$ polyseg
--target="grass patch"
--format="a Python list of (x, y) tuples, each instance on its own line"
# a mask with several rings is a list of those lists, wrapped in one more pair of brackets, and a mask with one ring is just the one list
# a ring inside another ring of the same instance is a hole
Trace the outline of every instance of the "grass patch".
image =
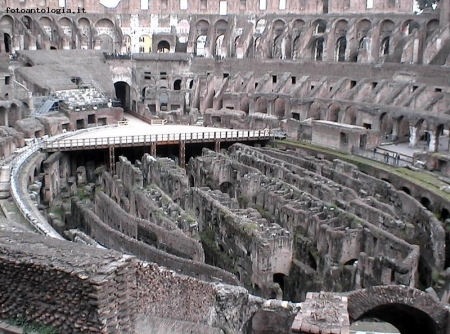
[(403, 168), (391, 166), (375, 161), (361, 157), (336, 151), (311, 144), (307, 143), (291, 141), (292, 140), (284, 140), (282, 141), (275, 141), (279, 146), (283, 146), (283, 144), (287, 144), (298, 147), (311, 149), (317, 152), (320, 152), (331, 155), (335, 157), (360, 167), (364, 165), (368, 165), (373, 166), (381, 170), (387, 171), (393, 174), (403, 178), (424, 188), (450, 201), (450, 194), (449, 194), (439, 189), (446, 184), (438, 179), (438, 177), (426, 171), (414, 171), (407, 168)]
[(23, 334), (30, 334), (34, 333), (43, 334), (58, 334), (58, 330), (55, 328), (50, 326), (34, 323), (27, 322), (25, 318), (24, 317), (20, 317), (16, 319), (12, 319), (5, 321), (8, 323), (15, 326), (22, 327), (23, 331)]

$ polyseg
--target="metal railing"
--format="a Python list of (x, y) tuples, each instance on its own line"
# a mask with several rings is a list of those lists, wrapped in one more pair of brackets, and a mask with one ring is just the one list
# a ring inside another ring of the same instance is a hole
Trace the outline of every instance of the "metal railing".
[(57, 149), (82, 148), (112, 146), (130, 146), (142, 144), (148, 144), (162, 142), (186, 142), (205, 141), (228, 140), (254, 140), (271, 139), (270, 130), (264, 130), (262, 131), (224, 131), (214, 132), (192, 133), (162, 134), (129, 136), (124, 136), (97, 138), (70, 139), (66, 140), (58, 140), (51, 142), (45, 142), (43, 148), (48, 150)]
[(385, 150), (381, 148), (376, 148), (376, 150), (368, 150), (352, 147), (352, 154), (360, 156), (366, 158), (384, 163), (389, 165), (402, 167), (410, 165), (413, 165), (413, 158), (403, 155), (397, 153), (397, 152)]

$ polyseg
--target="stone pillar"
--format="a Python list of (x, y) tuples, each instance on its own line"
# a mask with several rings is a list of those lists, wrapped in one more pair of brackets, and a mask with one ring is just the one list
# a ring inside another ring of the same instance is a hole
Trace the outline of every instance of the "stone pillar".
[(429, 137), (430, 138), (428, 146), (428, 151), (431, 152), (437, 152), (438, 150), (438, 145), (439, 141), (437, 136), (440, 136), (434, 131), (428, 131)]
[(398, 137), (399, 132), (399, 128), (401, 120), (402, 119), (395, 119), (393, 123), (392, 134), (393, 137), (396, 138)]
[(411, 147), (415, 147), (417, 144), (418, 139), (417, 136), (417, 127), (412, 126), (410, 125), (409, 127), (410, 131), (409, 146)]
[(9, 125), (8, 112), (9, 111), (5, 109), (4, 116), (4, 123), (7, 128)]
[(156, 145), (157, 147), (156, 142), (152, 142), (151, 145), (150, 151), (150, 155), (154, 157), (155, 159), (156, 157), (156, 149), (157, 151), (156, 147)]
[(183, 139), (181, 142), (180, 140), (179, 155), (179, 165), (181, 168), (185, 168), (186, 157), (185, 156), (185, 142)]

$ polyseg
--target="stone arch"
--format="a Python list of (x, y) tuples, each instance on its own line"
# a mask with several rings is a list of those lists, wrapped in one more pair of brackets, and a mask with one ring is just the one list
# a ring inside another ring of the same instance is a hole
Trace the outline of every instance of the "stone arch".
[[(275, 312), (268, 310), (260, 310), (256, 311), (244, 325), (242, 332), (243, 334), (266, 333), (280, 333), (280, 328), (281, 324), (291, 324), (293, 320), (293, 317), (283, 314), (279, 312)], [(255, 287), (255, 293), (257, 291)], [(281, 332), (286, 332), (285, 330)]]
[(131, 53), (131, 44), (132, 46), (131, 40), (131, 36), (127, 35), (124, 35), (123, 38), (123, 42), (122, 47), (124, 48), (123, 52), (127, 53)]
[(313, 27), (314, 34), (321, 34), (325, 33), (327, 25), (327, 23), (325, 20), (319, 19), (315, 21), (314, 20), (313, 25), (312, 23)]
[(224, 55), (222, 50), (222, 46), (224, 39), (224, 35), (222, 34), (217, 37), (215, 43), (215, 55), (219, 57), (225, 56)]
[(116, 96), (119, 100), (121, 100), (122, 107), (125, 111), (129, 110), (131, 105), (130, 90), (130, 86), (127, 82), (121, 81), (119, 81), (114, 83), (115, 90)]
[(318, 61), (322, 61), (323, 59), (324, 47), (324, 43), (325, 41), (323, 37), (317, 37), (313, 42), (313, 51), (312, 49), (313, 60)]
[(409, 195), (411, 195), (411, 191), (408, 187), (404, 186), (400, 188), (400, 191), (402, 191)]
[(278, 19), (274, 21), (272, 25), (272, 30), (275, 36), (280, 36), (283, 32), (285, 27), (285, 23), (283, 20), (279, 19)]
[(206, 50), (205, 48), (207, 36), (205, 35), (199, 35), (196, 41), (195, 54), (195, 55), (199, 57), (204, 57), (206, 54)]
[(62, 27), (64, 35), (71, 37), (72, 35), (72, 28), (73, 24), (72, 20), (66, 17), (63, 17), (58, 20), (59, 25)]
[(22, 22), (26, 28), (26, 29), (31, 30), (32, 26), (32, 22), (33, 22), (30, 16), (24, 15), (21, 19)]
[(383, 20), (380, 24), (380, 37), (383, 38), (386, 36), (391, 36), (395, 29), (395, 24), (392, 20), (386, 19), (387, 20)]
[(380, 131), (384, 134), (392, 134), (393, 124), (392, 116), (387, 113), (388, 112), (384, 112), (380, 115), (379, 120), (379, 131)]
[(403, 334), (427, 333), (428, 334), (444, 334), (446, 329), (447, 313), (445, 306), (428, 294), (416, 289), (404, 286), (394, 285), (378, 286), (356, 291), (348, 294), (348, 310), (351, 323), (364, 318), (376, 318), (392, 324)]
[(240, 103), (239, 109), (247, 113), (248, 115), (249, 111), (249, 98), (246, 96), (245, 96), (241, 98)]
[(190, 30), (190, 24), (188, 20), (184, 19), (183, 19), (179, 21), (176, 27), (176, 31), (179, 43), (187, 43), (188, 41), (189, 34)]
[(401, 30), (404, 35), (408, 35), (412, 34), (415, 30), (419, 30), (420, 28), (420, 26), (418, 22), (414, 20), (410, 19), (405, 21), (404, 21), (401, 26)]
[(423, 196), (420, 198), (420, 202), (426, 209), (431, 211), (432, 204), (429, 198), (425, 196)]
[(208, 34), (209, 28), (209, 22), (205, 20), (199, 20), (196, 24), (197, 36), (204, 35), (206, 36)]
[(433, 33), (439, 29), (439, 27), (440, 23), (438, 19), (433, 19), (429, 21), (428, 21), (426, 25), (426, 38), (429, 38)]
[(383, 38), (380, 45), (380, 56), (390, 55), (390, 36), (387, 36)]
[(89, 19), (84, 17), (78, 20), (78, 27), (81, 33), (81, 46), (80, 44), (81, 49), (88, 49), (92, 48), (91, 37), (91, 23)]
[(366, 18), (363, 18), (356, 23), (357, 36), (357, 40), (359, 40), (364, 37), (367, 36), (372, 27), (372, 21)]
[(335, 60), (338, 62), (344, 62), (345, 60), (346, 51), (347, 45), (347, 40), (345, 36), (341, 36), (337, 41), (336, 43), (335, 50)]
[(416, 137), (420, 140), (429, 142), (428, 126), (428, 122), (427, 120), (422, 118), (423, 119), (419, 119), (415, 124), (416, 129), (417, 127), (416, 133)]
[(307, 119), (311, 118), (315, 120), (320, 120), (320, 117), (322, 106), (319, 102), (315, 101), (310, 106), (307, 115)]
[(173, 90), (177, 91), (180, 90), (181, 90), (181, 81), (182, 83), (181, 79), (176, 79), (173, 84)]
[(106, 52), (112, 52), (113, 50), (113, 41), (112, 37), (106, 34), (100, 34), (102, 35), (98, 35), (96, 39), (96, 43), (99, 49)]
[(228, 194), (230, 198), (234, 198), (234, 187), (232, 183), (227, 181), (223, 182), (219, 185), (219, 187), (220, 191), (223, 193)]
[(340, 121), (339, 120), (339, 113), (341, 109), (339, 105), (335, 104), (331, 104), (328, 108), (328, 110), (327, 121), (336, 122)]
[(97, 29), (102, 28), (114, 28), (114, 23), (109, 19), (105, 18), (101, 18), (94, 24)]
[(356, 125), (357, 120), (358, 110), (357, 108), (353, 106), (349, 106), (345, 111), (344, 117), (342, 123), (346, 124), (355, 125)]
[(9, 109), (8, 118), (8, 122), (10, 127), (14, 127), (14, 126), (18, 120), (22, 119), (21, 115), (20, 108), (17, 104), (13, 103), (12, 103)]
[(228, 23), (227, 21), (223, 19), (218, 19), (220, 20), (216, 21), (214, 25), (215, 29), (216, 36), (220, 35), (224, 35), (225, 34), (228, 27)]
[(267, 113), (267, 109), (268, 103), (266, 98), (262, 96), (258, 98), (257, 98), (255, 102), (255, 112), (262, 113)]
[(7, 109), (4, 107), (0, 106), (0, 126), (8, 126), (8, 121), (7, 116), (8, 118)]
[(158, 97), (158, 98), (160, 105), (160, 110), (162, 111), (166, 111), (168, 110), (169, 96), (166, 92), (161, 92)]
[(401, 140), (409, 137), (410, 133), (409, 132), (409, 123), (408, 119), (404, 116), (401, 116), (395, 120), (394, 121), (395, 127), (394, 125), (395, 132), (393, 133), (396, 137), (397, 140)]
[(171, 46), (169, 42), (166, 40), (162, 40), (158, 43), (157, 48), (157, 53), (170, 53)]
[(274, 102), (274, 113), (279, 119), (283, 119), (285, 116), (285, 111), (286, 101), (282, 98), (276, 98)]
[(255, 33), (260, 34), (262, 34), (266, 28), (267, 26), (267, 21), (265, 19), (262, 19), (258, 20), (255, 26)]
[(348, 21), (344, 19), (340, 19), (333, 24), (334, 28), (335, 35), (338, 36), (344, 36), (347, 34), (348, 22)]
[(299, 34), (301, 30), (303, 30), (306, 24), (305, 21), (304, 21), (300, 19), (297, 19), (292, 22), (292, 29), (294, 33), (295, 34)]

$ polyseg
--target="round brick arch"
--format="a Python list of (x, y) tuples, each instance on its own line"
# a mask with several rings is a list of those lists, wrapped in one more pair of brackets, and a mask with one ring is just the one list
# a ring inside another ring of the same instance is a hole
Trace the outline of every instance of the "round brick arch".
[(352, 292), (348, 294), (348, 310), (351, 323), (366, 318), (376, 318), (392, 324), (403, 334), (427, 333), (428, 334), (446, 334), (448, 311), (446, 306), (422, 291), (404, 286), (376, 286), (365, 289)]

